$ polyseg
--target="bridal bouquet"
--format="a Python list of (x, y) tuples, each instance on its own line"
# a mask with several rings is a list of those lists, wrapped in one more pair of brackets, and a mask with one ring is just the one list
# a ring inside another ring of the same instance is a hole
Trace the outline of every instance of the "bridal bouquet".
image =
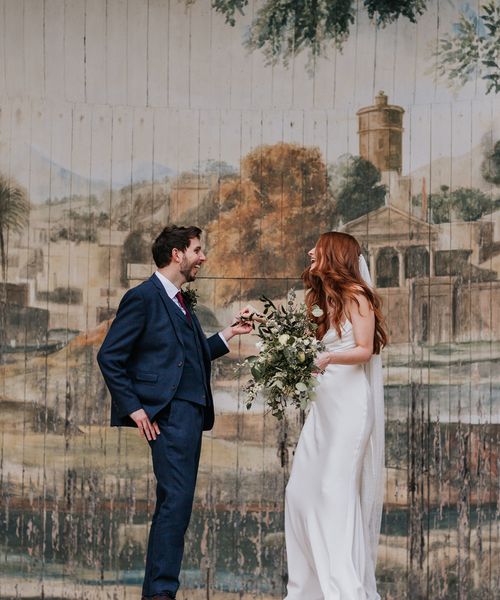
[[(314, 334), (317, 327), (309, 318), (305, 304), (296, 304), (296, 292), (292, 289), (288, 294), (286, 305), (278, 307), (266, 297), (260, 298), (264, 303), (263, 314), (253, 313), (249, 318), (259, 323), (258, 334), (260, 341), (256, 344), (260, 351), (258, 355), (246, 358), (242, 365), (250, 368), (251, 378), (244, 388), (247, 410), (251, 407), (258, 394), (262, 392), (266, 404), (273, 415), (279, 419), (283, 418), (287, 406), (293, 406), (297, 408), (304, 408), (313, 395), (316, 379), (314, 375), (316, 371), (314, 363), (317, 353), (323, 349), (321, 342), (317, 340)], [(322, 310), (317, 306), (313, 308), (313, 316), (321, 316)]]

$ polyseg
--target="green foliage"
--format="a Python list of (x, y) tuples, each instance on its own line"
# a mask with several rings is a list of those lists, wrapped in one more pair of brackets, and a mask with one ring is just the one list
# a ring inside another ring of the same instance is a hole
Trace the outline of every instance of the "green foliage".
[(498, 186), (500, 185), (500, 140), (498, 140), (491, 151), (487, 152), (481, 166), (481, 171), (484, 179), (488, 182)]
[(464, 221), (473, 221), (477, 220), (492, 209), (492, 203), (489, 197), (480, 190), (475, 188), (458, 188), (450, 193), (448, 186), (443, 185), (440, 192), (429, 195), (429, 204), (432, 216), (433, 223), (441, 223), (450, 222), (453, 218)]
[(454, 33), (445, 35), (439, 40), (436, 52), (438, 76), (444, 78), (451, 84), (462, 86), (479, 75), (487, 84), (486, 93), (500, 93), (500, 4), (493, 0), (487, 3), (482, 5), (478, 15), (468, 7), (461, 13), (459, 22), (454, 24)]
[(364, 4), (368, 11), (370, 19), (374, 19), (379, 24), (387, 24), (397, 20), (401, 16), (408, 18), (412, 23), (416, 23), (417, 17), (425, 12), (427, 5), (427, 0), (418, 0), (409, 2), (389, 0), (365, 0)]
[[(288, 294), (286, 305), (277, 307), (269, 298), (264, 296), (260, 299), (264, 302), (264, 319), (258, 330), (259, 340), (260, 355), (248, 357), (241, 366), (249, 367), (251, 375), (250, 380), (244, 389), (246, 396), (246, 405), (249, 410), (259, 394), (263, 395), (267, 406), (275, 417), (282, 419), (288, 406), (304, 408), (313, 395), (316, 379), (314, 373), (316, 372), (315, 361), (318, 352), (324, 348), (315, 336), (316, 324), (310, 320), (305, 303), (296, 304), (296, 295), (293, 289)], [(315, 316), (321, 316), (322, 310), (315, 306)]]
[(221, 180), (228, 178), (234, 177), (238, 175), (237, 169), (225, 161), (221, 161), (212, 159), (209, 159), (200, 165), (199, 169), (192, 171), (201, 175), (217, 175), (218, 179)]
[(302, 49), (308, 49), (313, 56), (319, 55), (326, 44), (333, 41), (340, 47), (348, 36), (350, 26), (354, 21), (354, 9), (351, 0), (324, 0), (315, 3), (315, 10), (308, 0), (291, 0), (287, 2), (275, 2), (271, 0), (262, 6), (253, 22), (247, 44), (250, 49), (263, 49), (264, 53), (270, 62), (281, 56), (285, 63)]
[(449, 191), (449, 187), (442, 184), (440, 193), (430, 194), (428, 199), (432, 217), (432, 221), (437, 224), (451, 221), (451, 203)]
[(6, 178), (0, 176), (0, 229), (5, 230), (19, 231), (28, 223), (30, 204), (23, 189), (14, 183), (9, 182)]
[(84, 242), (88, 242), (93, 243), (97, 242), (97, 228), (104, 227), (108, 224), (109, 218), (107, 213), (102, 211), (98, 214), (93, 212), (87, 213), (82, 213), (70, 209), (69, 214), (70, 223), (69, 227), (65, 226), (60, 227), (52, 232), (50, 237), (51, 241), (66, 240), (72, 241), (77, 243)]
[(451, 203), (457, 217), (462, 220), (467, 221), (473, 221), (477, 220), (490, 211), (491, 207), (491, 202), (488, 196), (478, 189), (459, 188), (450, 194)]
[(6, 281), (7, 257), (6, 259), (5, 237), (8, 231), (21, 231), (28, 222), (29, 218), (30, 203), (24, 190), (14, 182), (9, 181), (4, 177), (0, 175), (0, 255), (3, 280)]
[[(252, 23), (246, 43), (251, 50), (261, 48), (271, 63), (281, 58), (285, 64), (292, 57), (304, 49), (309, 51), (312, 57), (320, 55), (326, 46), (332, 42), (340, 48), (349, 35), (351, 26), (354, 22), (357, 4), (352, 0), (265, 0), (258, 10)], [(414, 23), (417, 16), (423, 13), (426, 8), (427, 0), (364, 0), (364, 5), (368, 12), (370, 19), (382, 26), (404, 16)], [(227, 23), (234, 27), (237, 13), (243, 15), (248, 6), (248, 0), (212, 0), (212, 7), (218, 12), (224, 15)], [(188, 5), (196, 0), (186, 0)]]
[(370, 162), (358, 156), (343, 155), (332, 169), (330, 175), (332, 192), (336, 202), (336, 208), (344, 223), (353, 220), (378, 208), (383, 205), (386, 193), (386, 186), (380, 183), (381, 178), (380, 171)]
[(185, 302), (193, 311), (198, 303), (199, 296), (197, 290), (197, 289), (189, 287), (183, 288), (182, 293)]
[(137, 263), (141, 263), (149, 261), (151, 257), (149, 246), (145, 240), (141, 231), (135, 230), (130, 233), (125, 240), (123, 246), (123, 257), (126, 262)]
[(212, 6), (216, 11), (221, 13), (225, 16), (226, 22), (230, 24), (231, 26), (235, 26), (236, 21), (235, 17), (235, 13), (238, 12), (242, 15), (244, 15), (244, 9), (248, 4), (248, 0), (212, 0)]

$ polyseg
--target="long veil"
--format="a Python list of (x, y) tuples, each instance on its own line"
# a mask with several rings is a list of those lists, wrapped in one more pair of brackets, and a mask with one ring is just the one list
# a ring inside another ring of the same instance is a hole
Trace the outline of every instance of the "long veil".
[[(370, 563), (366, 565), (366, 579), (365, 583), (368, 593), (367, 597), (378, 597), (376, 590), (375, 571), (384, 497), (384, 465), (385, 461), (384, 444), (384, 398), (382, 361), (380, 355), (373, 355), (369, 362), (365, 365), (365, 372), (370, 386), (374, 412), (374, 424), (367, 448), (362, 468), (361, 493), (361, 504), (364, 524), (365, 538), (367, 545), (367, 557)], [(369, 270), (363, 255), (359, 256), (359, 264), (361, 276), (369, 286), (373, 287)]]

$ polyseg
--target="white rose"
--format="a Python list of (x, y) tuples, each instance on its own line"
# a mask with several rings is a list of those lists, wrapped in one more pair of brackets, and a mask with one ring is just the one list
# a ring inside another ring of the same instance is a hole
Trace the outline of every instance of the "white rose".
[(286, 345), (288, 341), (290, 336), (287, 334), (283, 334), (279, 336), (278, 340), (281, 345)]

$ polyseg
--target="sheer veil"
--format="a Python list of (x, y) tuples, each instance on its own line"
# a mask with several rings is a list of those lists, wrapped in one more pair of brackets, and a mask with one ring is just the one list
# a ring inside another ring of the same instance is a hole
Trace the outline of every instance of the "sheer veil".
[[(367, 597), (379, 597), (376, 592), (375, 571), (383, 505), (384, 493), (384, 465), (385, 461), (384, 444), (384, 397), (382, 363), (380, 355), (373, 355), (369, 362), (365, 365), (365, 371), (371, 390), (374, 414), (374, 426), (369, 440), (365, 457), (362, 468), (361, 493), (361, 504), (364, 524), (365, 540), (367, 547), (367, 557), (369, 562), (366, 566), (365, 575), (365, 585), (369, 593)], [(373, 286), (369, 270), (364, 257), (360, 254), (359, 261), (360, 273), (365, 282), (371, 287)]]

